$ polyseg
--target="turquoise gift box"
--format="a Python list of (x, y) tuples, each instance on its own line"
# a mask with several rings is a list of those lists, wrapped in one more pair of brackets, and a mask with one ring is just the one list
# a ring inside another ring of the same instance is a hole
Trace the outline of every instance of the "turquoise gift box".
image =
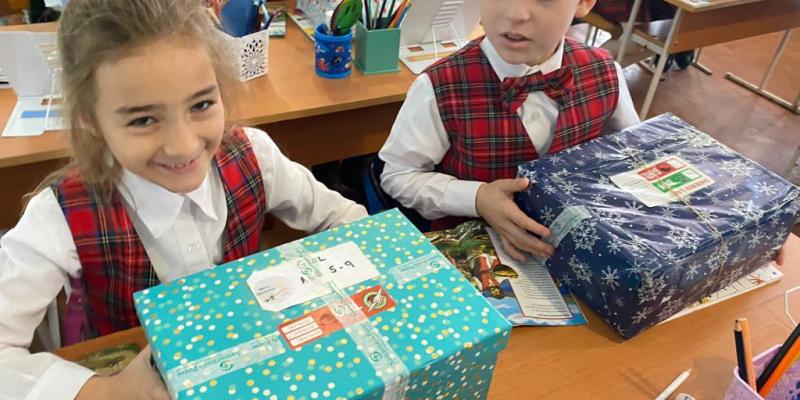
[(398, 210), (391, 210), (134, 294), (137, 313), (153, 350), (154, 361), (174, 399), (275, 399), (302, 400), (333, 399), (485, 399), (499, 352), (506, 346), (511, 326)]

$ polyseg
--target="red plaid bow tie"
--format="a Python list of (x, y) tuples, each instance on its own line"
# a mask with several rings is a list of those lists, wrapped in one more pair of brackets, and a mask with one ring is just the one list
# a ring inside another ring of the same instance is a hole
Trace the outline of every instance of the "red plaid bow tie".
[(552, 99), (561, 105), (573, 88), (573, 72), (571, 67), (566, 66), (544, 75), (540, 72), (522, 77), (512, 78), (505, 78), (502, 83), (502, 95), (503, 103), (513, 114), (523, 104), (527, 97), (529, 92), (536, 91), (543, 91)]

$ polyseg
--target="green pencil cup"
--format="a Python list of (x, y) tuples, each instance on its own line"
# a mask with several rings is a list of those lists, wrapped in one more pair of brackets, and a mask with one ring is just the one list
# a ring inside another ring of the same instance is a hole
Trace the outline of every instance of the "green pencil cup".
[(355, 62), (356, 66), (366, 75), (394, 72), (399, 72), (399, 60), (400, 28), (383, 29), (373, 30), (367, 30), (360, 21), (356, 24)]

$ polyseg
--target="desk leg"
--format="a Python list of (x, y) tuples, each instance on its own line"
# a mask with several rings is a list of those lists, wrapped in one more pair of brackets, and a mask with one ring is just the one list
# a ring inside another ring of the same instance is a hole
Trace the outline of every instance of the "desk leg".
[(623, 32), (619, 40), (619, 46), (616, 60), (621, 66), (625, 55), (625, 53), (628, 42), (631, 40), (633, 29), (637, 19), (642, 0), (635, 0), (632, 7), (631, 14), (627, 23), (623, 24)]
[(693, 66), (705, 74), (709, 76), (713, 74), (713, 71), (712, 71), (704, 65), (700, 64), (699, 60), (702, 53), (702, 48), (698, 49), (694, 59), (691, 64)]
[(792, 30), (788, 28), (785, 32), (761, 81), (757, 86), (729, 72), (725, 74), (725, 78), (734, 82), (745, 88), (782, 106), (797, 114), (800, 114), (800, 93), (793, 103), (776, 95), (764, 89), (788, 41)]
[(681, 8), (678, 8), (674, 17), (669, 31), (663, 47), (659, 49), (659, 61), (654, 72), (643, 104), (639, 116), (641, 120), (645, 120), (650, 107), (670, 52), (670, 48), (676, 33), (681, 25), (684, 12)]

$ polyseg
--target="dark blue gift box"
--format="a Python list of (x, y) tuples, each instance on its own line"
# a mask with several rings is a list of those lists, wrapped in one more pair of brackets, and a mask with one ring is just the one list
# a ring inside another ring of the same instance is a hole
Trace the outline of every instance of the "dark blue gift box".
[(772, 260), (790, 233), (800, 209), (800, 190), (780, 177), (737, 153), (673, 115), (664, 114), (617, 133), (602, 137), (520, 166), (519, 176), (528, 178), (531, 183), (526, 191), (517, 194), (516, 202), (527, 215), (552, 228), (558, 247), (548, 264), (552, 272), (623, 337), (629, 338), (677, 313), (690, 304), (728, 285)]

